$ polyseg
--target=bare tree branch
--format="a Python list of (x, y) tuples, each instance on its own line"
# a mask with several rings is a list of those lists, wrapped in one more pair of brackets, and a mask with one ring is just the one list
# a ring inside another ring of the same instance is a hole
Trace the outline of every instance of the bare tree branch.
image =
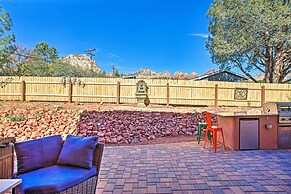
[(268, 62), (268, 57), (267, 57), (257, 49), (255, 50), (255, 54), (256, 54), (262, 59), (266, 62), (267, 60)]
[(250, 74), (246, 71), (245, 70), (242, 65), (238, 60), (234, 59), (232, 60), (243, 73), (253, 81), (256, 82), (258, 81)]
[[(254, 58), (246, 54), (246, 56), (251, 63), (252, 61), (252, 65), (254, 65), (257, 69), (263, 73), (265, 73), (265, 70), (260, 67), (255, 63), (259, 61), (255, 59), (252, 59)], [(260, 64), (263, 65), (265, 64)]]

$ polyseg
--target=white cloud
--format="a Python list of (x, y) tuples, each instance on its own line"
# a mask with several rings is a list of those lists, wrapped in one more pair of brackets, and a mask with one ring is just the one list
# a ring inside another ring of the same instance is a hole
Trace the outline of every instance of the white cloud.
[(192, 33), (189, 35), (194, 36), (195, 36), (203, 38), (207, 38), (211, 35), (203, 33), (202, 33)]
[(119, 58), (119, 56), (117, 54), (110, 52), (111, 53), (107, 53), (105, 54), (106, 58)]

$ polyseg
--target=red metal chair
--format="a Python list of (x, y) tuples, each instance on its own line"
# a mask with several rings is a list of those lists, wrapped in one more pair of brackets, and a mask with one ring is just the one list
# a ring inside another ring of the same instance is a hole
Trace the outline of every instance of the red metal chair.
[[(225, 151), (226, 149), (224, 138), (223, 131), (222, 127), (214, 126), (212, 125), (212, 121), (211, 114), (208, 112), (207, 111), (205, 115), (206, 119), (207, 126), (206, 129), (206, 133), (207, 135), (210, 131), (212, 133), (212, 137), (213, 143), (214, 152), (216, 152), (217, 146), (217, 133), (218, 131), (221, 132), (222, 138), (222, 143), (224, 146)], [(207, 136), (206, 134), (204, 144), (204, 149), (206, 145), (206, 143), (208, 140)]]

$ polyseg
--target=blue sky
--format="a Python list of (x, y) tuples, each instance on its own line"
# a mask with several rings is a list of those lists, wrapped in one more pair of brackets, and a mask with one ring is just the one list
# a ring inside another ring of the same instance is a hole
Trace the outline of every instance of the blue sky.
[(195, 72), (200, 75), (211, 69), (218, 69), (218, 66), (211, 63), (210, 54), (206, 51), (205, 44), (209, 21), (206, 16), (208, 9), (213, 0), (0, 0), (0, 4), (9, 12), (13, 22), (13, 26), (12, 30), (15, 34), (17, 43), (31, 49), (38, 43), (44, 41), (50, 45), (56, 47), (60, 56), (76, 53), (84, 54), (84, 51), (92, 48), (96, 48), (94, 60), (95, 59), (100, 68), (108, 72), (112, 70), (110, 66), (115, 65), (120, 73), (131, 73), (145, 67), (158, 72), (162, 72), (168, 70), (173, 75), (174, 72), (179, 71), (190, 73)]

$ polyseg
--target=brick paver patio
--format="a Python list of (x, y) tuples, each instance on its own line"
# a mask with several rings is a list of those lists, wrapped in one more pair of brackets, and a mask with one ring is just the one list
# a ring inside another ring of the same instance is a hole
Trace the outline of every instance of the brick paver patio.
[(203, 145), (191, 142), (149, 145), (131, 146), (106, 146), (104, 153), (100, 175), (97, 189), (97, 193), (180, 193), (283, 193), (291, 193), (291, 150), (265, 150), (243, 151), (233, 151), (229, 150), (225, 151), (220, 148), (215, 154), (211, 148), (203, 149)]

